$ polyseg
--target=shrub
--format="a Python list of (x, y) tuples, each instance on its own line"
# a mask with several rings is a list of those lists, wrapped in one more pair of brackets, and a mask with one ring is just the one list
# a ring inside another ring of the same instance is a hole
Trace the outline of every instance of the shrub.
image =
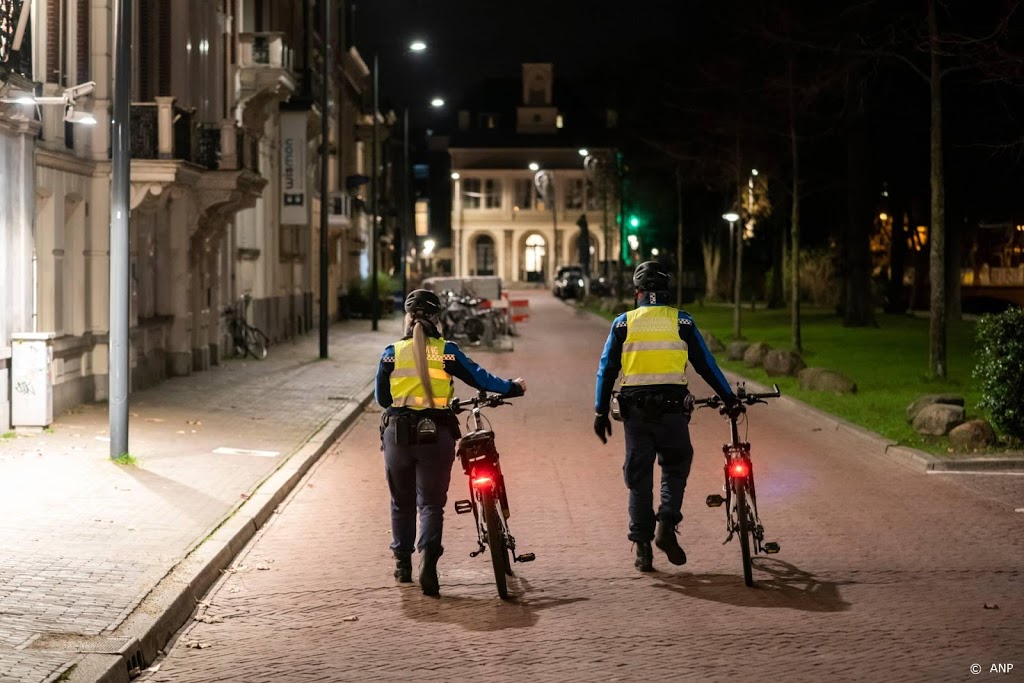
[[(342, 296), (342, 317), (371, 318), (371, 284), (369, 278), (364, 279), (353, 279), (349, 284), (347, 290)], [(377, 281), (378, 285), (378, 302), (377, 307), (378, 317), (390, 315), (394, 310), (394, 296), (395, 282), (387, 274), (378, 273)]]
[(994, 424), (1006, 434), (1016, 440), (1024, 440), (1024, 309), (1013, 308), (999, 314), (982, 316), (977, 326), (978, 362), (974, 370), (974, 378), (979, 381), (982, 394), (980, 407), (989, 411)]

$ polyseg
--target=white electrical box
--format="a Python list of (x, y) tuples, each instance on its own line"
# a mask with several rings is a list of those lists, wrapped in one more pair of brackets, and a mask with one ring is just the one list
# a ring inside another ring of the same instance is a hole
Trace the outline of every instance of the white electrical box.
[(53, 422), (53, 340), (57, 334), (50, 332), (45, 333), (12, 333), (12, 353), (10, 361), (11, 391), (11, 423), (13, 427), (47, 427)]

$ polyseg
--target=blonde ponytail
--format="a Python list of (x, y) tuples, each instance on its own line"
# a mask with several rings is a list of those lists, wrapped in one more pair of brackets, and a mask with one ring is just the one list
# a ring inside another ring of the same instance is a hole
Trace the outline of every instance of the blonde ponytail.
[(434, 398), (429, 371), (426, 349), (427, 343), (427, 335), (422, 321), (418, 320), (414, 322), (413, 333), (413, 342), (412, 346), (415, 368), (425, 392), (428, 406), (434, 406)]

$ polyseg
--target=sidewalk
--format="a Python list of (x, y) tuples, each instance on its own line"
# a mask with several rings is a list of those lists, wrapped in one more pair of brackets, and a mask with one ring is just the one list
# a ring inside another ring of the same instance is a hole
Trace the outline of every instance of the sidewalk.
[(370, 321), (351, 321), (331, 326), (330, 359), (320, 362), (318, 333), (272, 347), (265, 361), (227, 359), (219, 366), (187, 378), (175, 378), (132, 396), (129, 449), (137, 464), (120, 466), (110, 461), (106, 404), (87, 405), (56, 417), (51, 430), (35, 435), (0, 438), (0, 678), (0, 682), (39, 683), (70, 675), (70, 680), (128, 680), (128, 669), (150, 661), (188, 616), (201, 595), (304, 472), (372, 395), (372, 381), (381, 350), (400, 333), (401, 318), (381, 319), (378, 332), (370, 332)]

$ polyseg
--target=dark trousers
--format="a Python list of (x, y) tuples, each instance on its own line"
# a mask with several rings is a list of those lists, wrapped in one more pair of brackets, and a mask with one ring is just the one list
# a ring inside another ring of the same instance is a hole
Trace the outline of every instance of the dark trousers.
[[(682, 519), (681, 508), (686, 484), (692, 464), (693, 450), (688, 429), (689, 415), (675, 412), (663, 414), (659, 419), (651, 421), (632, 415), (624, 421), (626, 453), (623, 469), (625, 482), (629, 490), (629, 540), (636, 542), (648, 542), (653, 540), (657, 518), (666, 519), (677, 525)], [(661, 494), (657, 517), (653, 509), (653, 469), (656, 458), (661, 468)]]
[[(411, 554), (414, 548), (421, 551), (428, 547), (441, 546), (444, 511), (455, 453), (455, 440), (447, 429), (439, 430), (437, 442), (431, 444), (398, 446), (396, 442), (395, 425), (393, 420), (382, 434), (386, 476), (391, 496), (391, 516), (393, 541), (389, 547), (397, 554)], [(416, 515), (418, 509), (421, 533), (416, 541)]]

